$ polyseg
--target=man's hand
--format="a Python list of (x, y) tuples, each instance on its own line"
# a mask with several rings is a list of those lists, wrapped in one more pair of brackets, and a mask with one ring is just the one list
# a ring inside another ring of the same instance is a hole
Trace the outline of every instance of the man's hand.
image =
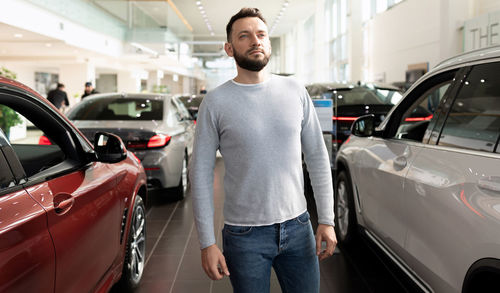
[[(317, 228), (316, 235), (316, 253), (319, 257), (320, 261), (328, 257), (332, 256), (336, 245), (337, 241), (334, 229), (331, 225), (319, 224)], [(321, 252), (322, 242), (326, 242), (326, 249)]]
[(214, 280), (218, 280), (222, 279), (224, 275), (229, 277), (229, 272), (226, 263), (225, 258), (219, 248), (214, 244), (201, 250), (202, 267), (210, 279)]

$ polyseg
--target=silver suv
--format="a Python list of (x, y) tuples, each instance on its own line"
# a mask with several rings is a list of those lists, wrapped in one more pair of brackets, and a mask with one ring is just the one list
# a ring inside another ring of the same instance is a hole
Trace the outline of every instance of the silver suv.
[(500, 46), (467, 53), (444, 61), (415, 83), (405, 94), (403, 98), (388, 114), (385, 120), (376, 128), (373, 114), (356, 119), (352, 127), (352, 134), (342, 146), (337, 156), (336, 194), (335, 198), (336, 230), (341, 246), (357, 240), (358, 229), (384, 251), (425, 292), (498, 292), (500, 284)]

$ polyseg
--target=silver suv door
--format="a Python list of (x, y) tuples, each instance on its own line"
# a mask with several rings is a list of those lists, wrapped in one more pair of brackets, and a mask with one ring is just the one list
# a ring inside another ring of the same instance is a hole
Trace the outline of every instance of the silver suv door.
[(449, 113), (442, 121), (443, 126), (433, 130), (435, 134), (431, 140), (431, 144), (424, 146), (413, 162), (406, 178), (404, 190), (405, 198), (405, 214), (408, 220), (408, 233), (406, 241), (407, 263), (438, 292), (460, 292), (467, 270), (477, 260), (488, 257), (500, 258), (500, 157), (498, 143), (500, 135), (500, 85), (498, 81), (500, 62), (474, 66), (464, 80), (456, 99), (450, 103)]
[(440, 101), (452, 91), (452, 86), (456, 71), (449, 71), (422, 83), (409, 93), (391, 116), (391, 120), (386, 128), (389, 133), (386, 138), (370, 137), (366, 147), (361, 149), (355, 160), (357, 176), (354, 180), (361, 182), (357, 186), (363, 212), (363, 218), (365, 226), (393, 251), (397, 254), (404, 254), (404, 249), (407, 230), (407, 212), (404, 207), (407, 196), (404, 191), (404, 180), (410, 166), (424, 144), (424, 135), (427, 129), (431, 127), (438, 118), (435, 114)]

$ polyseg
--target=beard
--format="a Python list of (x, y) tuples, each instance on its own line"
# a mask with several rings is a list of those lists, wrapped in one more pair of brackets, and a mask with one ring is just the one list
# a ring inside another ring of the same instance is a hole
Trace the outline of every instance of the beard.
[[(233, 56), (238, 66), (242, 68), (247, 70), (256, 72), (260, 71), (266, 66), (269, 61), (270, 54), (266, 55), (265, 51), (264, 54), (263, 52), (264, 58), (260, 59), (253, 59), (249, 58), (242, 54), (240, 54), (235, 50), (233, 48)], [(254, 50), (256, 49), (254, 48), (247, 51), (247, 53), (249, 53)]]

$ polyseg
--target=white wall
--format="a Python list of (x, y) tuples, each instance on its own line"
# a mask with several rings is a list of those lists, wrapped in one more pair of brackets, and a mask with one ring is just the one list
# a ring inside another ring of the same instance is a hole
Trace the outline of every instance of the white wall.
[(463, 52), (464, 33), (463, 28), (465, 21), (485, 13), (500, 10), (500, 1), (495, 0), (406, 0), (398, 5), (374, 17), (368, 24), (372, 42), (369, 51), (369, 70), (372, 77), (385, 73), (386, 82), (401, 81), (405, 80), (405, 72), (409, 64), (428, 62), (430, 69), (443, 60)]
[(500, 10), (500, 1), (498, 0), (469, 0), (474, 3), (473, 8), (474, 6), (474, 16), (476, 16), (487, 13)]
[(425, 62), (429, 62), (431, 67), (435, 65), (441, 59), (440, 54), (440, 23), (441, 17), (439, 1), (433, 0), (406, 0), (391, 9), (376, 16), (368, 23), (369, 33), (371, 40), (371, 45), (368, 50), (369, 54), (369, 70), (372, 79), (376, 76), (385, 75), (386, 82), (397, 81), (404, 81), (408, 64), (412, 64)]

